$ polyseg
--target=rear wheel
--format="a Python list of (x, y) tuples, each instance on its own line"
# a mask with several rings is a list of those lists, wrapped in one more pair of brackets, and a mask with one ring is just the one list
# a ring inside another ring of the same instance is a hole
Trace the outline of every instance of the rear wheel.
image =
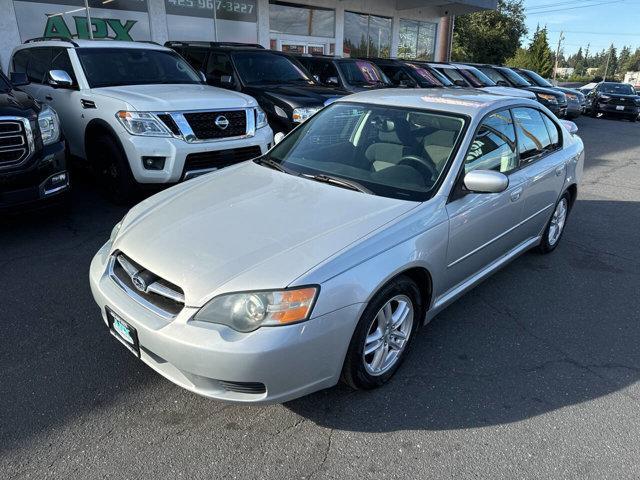
[(566, 191), (556, 204), (556, 205), (552, 216), (548, 223), (539, 246), (539, 251), (544, 254), (549, 253), (556, 248), (560, 241), (565, 228), (570, 208), (570, 194)]
[(93, 164), (97, 178), (109, 199), (115, 203), (120, 204), (125, 204), (130, 202), (135, 196), (138, 191), (138, 187), (133, 177), (126, 157), (117, 143), (111, 136), (103, 135), (96, 138), (93, 143), (90, 156), (90, 160)]
[(371, 301), (362, 315), (352, 338), (342, 371), (342, 380), (354, 389), (371, 389), (383, 385), (392, 377), (404, 359), (421, 317), (421, 302), (419, 289), (413, 281), (406, 277), (399, 277), (384, 287)]

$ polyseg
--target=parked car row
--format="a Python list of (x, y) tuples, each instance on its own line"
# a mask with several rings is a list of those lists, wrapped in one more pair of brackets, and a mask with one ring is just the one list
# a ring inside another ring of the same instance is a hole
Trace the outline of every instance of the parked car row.
[[(25, 42), (14, 50), (10, 64), (15, 85), (45, 107), (48, 124), (55, 125), (57, 139), (69, 158), (92, 169), (111, 199), (117, 202), (128, 202), (140, 188), (166, 186), (265, 154), (274, 144), (274, 132), (279, 139), (328, 104), (350, 93), (381, 88), (478, 88), (495, 94), (536, 99), (560, 117), (575, 111), (566, 104), (569, 93), (545, 86), (533, 86), (514, 71), (504, 67), (439, 63), (374, 58), (296, 57), (251, 44), (199, 42), (169, 42), (164, 46), (146, 42), (97, 41), (39, 38)], [(35, 167), (35, 150), (25, 136), (24, 158), (0, 160), (4, 189), (15, 193), (1, 196), (0, 204), (23, 203), (64, 194), (70, 184), (67, 166), (59, 166), (52, 189), (41, 185), (49, 179), (34, 179), (29, 187), (39, 195), (14, 192), (24, 190), (23, 172)]]

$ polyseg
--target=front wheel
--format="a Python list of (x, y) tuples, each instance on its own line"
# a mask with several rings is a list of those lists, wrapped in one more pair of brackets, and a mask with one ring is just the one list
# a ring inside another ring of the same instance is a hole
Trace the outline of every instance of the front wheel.
[(555, 250), (560, 241), (565, 228), (570, 208), (570, 196), (568, 192), (565, 192), (556, 205), (552, 216), (548, 223), (539, 246), (539, 252), (545, 254)]
[(383, 385), (392, 377), (404, 359), (421, 317), (422, 307), (419, 290), (415, 283), (407, 277), (399, 277), (384, 287), (371, 301), (361, 316), (351, 341), (342, 371), (342, 380), (355, 389), (371, 389)]
[(126, 157), (123, 151), (113, 138), (107, 135), (103, 135), (95, 139), (91, 151), (90, 160), (93, 164), (97, 178), (109, 199), (116, 204), (127, 204), (132, 201), (138, 191), (137, 185), (134, 179)]

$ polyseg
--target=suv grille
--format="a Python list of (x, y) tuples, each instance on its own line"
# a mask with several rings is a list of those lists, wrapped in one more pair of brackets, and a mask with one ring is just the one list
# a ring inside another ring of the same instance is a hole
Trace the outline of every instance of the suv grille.
[(609, 103), (615, 105), (632, 106), (636, 106), (635, 100), (632, 98), (616, 97), (612, 97)]
[(29, 156), (32, 142), (31, 138), (30, 127), (27, 127), (28, 119), (23, 121), (16, 119), (2, 119), (0, 116), (0, 168), (14, 166), (19, 164)]
[(121, 252), (116, 252), (110, 259), (108, 272), (111, 278), (136, 301), (163, 317), (167, 319), (173, 319), (184, 307), (184, 293), (181, 288), (159, 277), (136, 263)]
[(259, 146), (251, 146), (239, 148), (215, 151), (194, 153), (187, 155), (184, 168), (184, 173), (195, 170), (218, 169), (258, 157), (262, 154)]
[(200, 140), (205, 140), (243, 136), (247, 134), (247, 114), (245, 110), (237, 110), (233, 111), (197, 112), (185, 113), (184, 116), (196, 136)]

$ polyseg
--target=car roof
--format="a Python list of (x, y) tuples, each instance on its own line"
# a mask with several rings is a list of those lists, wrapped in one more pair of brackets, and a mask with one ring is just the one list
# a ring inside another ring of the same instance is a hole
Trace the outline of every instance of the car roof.
[(123, 41), (104, 39), (105, 40), (97, 39), (91, 40), (71, 39), (67, 40), (61, 39), (54, 39), (50, 40), (42, 39), (29, 40), (15, 48), (18, 50), (28, 48), (47, 47), (56, 46), (54, 47), (77, 48), (117, 48), (140, 49), (171, 50), (168, 48), (153, 42), (135, 41)]
[(337, 102), (365, 103), (378, 105), (433, 110), (458, 114), (462, 115), (479, 116), (495, 109), (506, 107), (517, 104), (528, 104), (535, 107), (539, 106), (538, 102), (524, 98), (511, 97), (489, 93), (484, 91), (470, 88), (464, 89), (428, 88), (430, 89), (382, 89), (358, 93), (340, 98)]

